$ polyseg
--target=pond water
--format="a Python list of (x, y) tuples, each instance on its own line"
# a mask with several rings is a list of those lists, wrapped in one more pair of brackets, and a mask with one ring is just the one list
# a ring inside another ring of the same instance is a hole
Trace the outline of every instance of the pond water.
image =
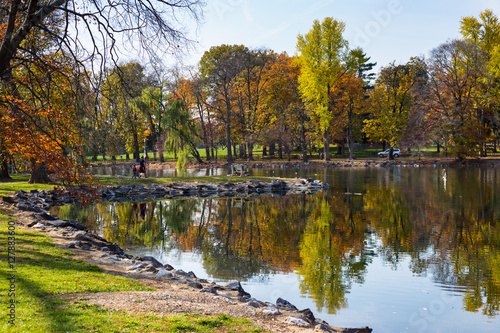
[(253, 199), (213, 199), (163, 200), (151, 202), (101, 203), (89, 207), (65, 206), (52, 211), (61, 218), (74, 218), (84, 223), (101, 236), (122, 246), (129, 253), (137, 255), (152, 255), (162, 262), (217, 282), (239, 279), (246, 291), (259, 300), (274, 302), (280, 296), (300, 308), (310, 308), (316, 316), (335, 326), (352, 327), (368, 326), (379, 332), (499, 332), (500, 278), (500, 169), (436, 168), (386, 168), (346, 169), (254, 169), (254, 175), (305, 176), (329, 182), (330, 190), (309, 195), (265, 196)]

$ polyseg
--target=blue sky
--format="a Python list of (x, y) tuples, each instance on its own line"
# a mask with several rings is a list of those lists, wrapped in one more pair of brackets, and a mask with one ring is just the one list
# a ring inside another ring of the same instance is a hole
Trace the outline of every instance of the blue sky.
[(285, 51), (291, 55), (295, 54), (297, 35), (306, 33), (310, 30), (315, 19), (321, 21), (327, 16), (346, 22), (346, 30), (343, 36), (348, 40), (350, 48), (361, 47), (373, 61), (378, 63), (377, 68), (387, 65), (391, 62), (404, 63), (411, 57), (421, 55), (428, 56), (429, 51), (448, 40), (460, 37), (459, 32), (459, 20), (465, 16), (478, 16), (482, 10), (491, 9), (500, 17), (500, 0), (469, 0), (463, 1), (437, 0), (271, 0), (209, 0), (205, 12), (205, 22), (197, 28), (197, 34), (192, 33), (191, 37), (199, 41), (198, 48), (185, 59), (186, 64), (196, 64), (204, 52), (212, 46), (223, 44), (242, 44), (252, 48), (265, 47), (279, 53)]

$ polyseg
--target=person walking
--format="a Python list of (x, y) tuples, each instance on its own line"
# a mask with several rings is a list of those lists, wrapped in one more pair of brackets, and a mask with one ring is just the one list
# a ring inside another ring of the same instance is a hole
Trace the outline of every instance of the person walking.
[(139, 169), (139, 173), (143, 173), (145, 178), (147, 178), (146, 175), (146, 171), (145, 160), (142, 156), (139, 161), (140, 166)]

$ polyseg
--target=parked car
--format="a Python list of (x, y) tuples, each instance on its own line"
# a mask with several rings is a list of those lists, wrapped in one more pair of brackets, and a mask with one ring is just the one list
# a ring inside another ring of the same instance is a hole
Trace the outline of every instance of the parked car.
[[(386, 150), (378, 153), (378, 157), (382, 158), (384, 157), (388, 157), (389, 155), (390, 149), (388, 149)], [(394, 148), (393, 151), (393, 156), (395, 157), (399, 157), (400, 155), (400, 149), (398, 148)]]

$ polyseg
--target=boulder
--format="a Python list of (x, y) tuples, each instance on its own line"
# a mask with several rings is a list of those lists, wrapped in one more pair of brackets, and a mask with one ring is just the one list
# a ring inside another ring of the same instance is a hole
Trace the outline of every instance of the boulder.
[(276, 302), (276, 306), (279, 308), (281, 308), (292, 311), (298, 311), (297, 307), (295, 306), (291, 303), (286, 300), (282, 299), (283, 298), (278, 298)]
[(147, 261), (151, 262), (154, 267), (163, 267), (163, 264), (162, 264), (155, 258), (151, 256), (145, 256), (140, 259), (143, 261)]

